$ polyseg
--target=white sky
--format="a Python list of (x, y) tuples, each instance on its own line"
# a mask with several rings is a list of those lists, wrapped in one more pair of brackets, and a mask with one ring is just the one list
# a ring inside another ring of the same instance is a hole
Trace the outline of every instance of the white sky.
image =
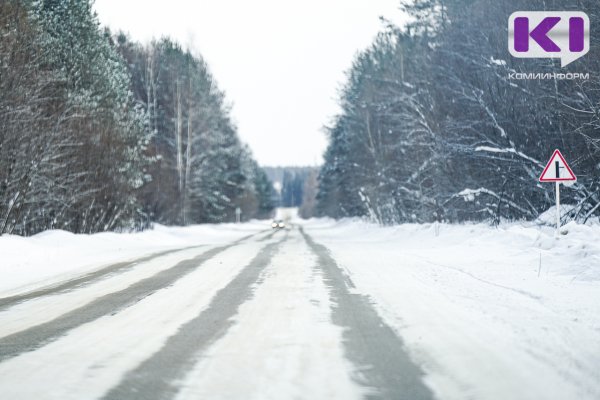
[(129, 32), (133, 39), (144, 42), (167, 35), (200, 53), (208, 63), (213, 74), (232, 105), (232, 116), (238, 127), (241, 139), (250, 145), (255, 157), (261, 165), (315, 165), (321, 163), (326, 144), (326, 137), (321, 128), (339, 111), (337, 104), (338, 90), (345, 81), (345, 73), (349, 68), (356, 52), (367, 47), (382, 27), (379, 16), (398, 22), (403, 18), (398, 8), (399, 0), (95, 0), (95, 8), (102, 24)]

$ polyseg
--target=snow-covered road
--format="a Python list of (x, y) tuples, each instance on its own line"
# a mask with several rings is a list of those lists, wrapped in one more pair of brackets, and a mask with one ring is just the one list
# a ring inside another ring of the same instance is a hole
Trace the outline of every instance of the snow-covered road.
[[(144, 234), (79, 238), (72, 235), (60, 244), (64, 251), (47, 254), (48, 269), (36, 274), (43, 264), (35, 249), (54, 248), (64, 233), (51, 233), (30, 239), (0, 238), (0, 250), (8, 254), (15, 244), (31, 248), (30, 254), (7, 256), (12, 265), (0, 265), (0, 273), (7, 278), (0, 286), (0, 398), (25, 400), (138, 399), (446, 399), (595, 399), (600, 397), (600, 294), (599, 249), (582, 244), (594, 229), (571, 227), (570, 237), (555, 243), (549, 234), (514, 226), (501, 231), (482, 226), (411, 225), (385, 229), (360, 222), (308, 221), (298, 221), (283, 230), (271, 230), (262, 223), (158, 230)], [(68, 249), (79, 249), (80, 257), (69, 257)]]

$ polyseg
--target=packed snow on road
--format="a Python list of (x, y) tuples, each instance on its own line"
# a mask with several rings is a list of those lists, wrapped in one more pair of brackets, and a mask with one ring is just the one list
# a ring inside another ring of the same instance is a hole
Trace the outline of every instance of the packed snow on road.
[(284, 229), (272, 229), (270, 221), (171, 228), (159, 226), (141, 233), (78, 235), (53, 230), (27, 238), (6, 235), (0, 238), (0, 392), (5, 399), (331, 399), (383, 398), (388, 399), (600, 399), (600, 244), (590, 238), (600, 236), (600, 225), (569, 224), (563, 228), (566, 234), (555, 238), (553, 227), (532, 223), (506, 223), (494, 228), (484, 224), (408, 224), (385, 228), (361, 220), (291, 219)]

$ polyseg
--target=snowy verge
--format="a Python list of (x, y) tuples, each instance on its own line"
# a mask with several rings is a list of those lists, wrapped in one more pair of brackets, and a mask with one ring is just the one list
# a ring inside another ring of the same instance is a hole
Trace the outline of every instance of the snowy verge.
[(270, 227), (267, 221), (253, 221), (243, 224), (198, 225), (186, 227), (168, 227), (156, 224), (152, 229), (135, 233), (101, 233), (88, 235), (76, 234), (58, 230), (48, 231), (29, 237), (6, 235), (0, 236), (0, 297), (5, 297), (72, 278), (98, 269), (113, 263), (131, 260), (162, 251), (201, 245), (226, 243)]
[(322, 220), (298, 221), (314, 239), (328, 247), (341, 268), (349, 275), (358, 293), (368, 295), (381, 315), (401, 336), (414, 360), (425, 369), (427, 383), (441, 400), (476, 399), (600, 399), (600, 226), (569, 224), (563, 228), (569, 233), (555, 239), (553, 228), (527, 223), (502, 224), (497, 228), (482, 224), (449, 225), (445, 224), (409, 224), (384, 228), (357, 220)]

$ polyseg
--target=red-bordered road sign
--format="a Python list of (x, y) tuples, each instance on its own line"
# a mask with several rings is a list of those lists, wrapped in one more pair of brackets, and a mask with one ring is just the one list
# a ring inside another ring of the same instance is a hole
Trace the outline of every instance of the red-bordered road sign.
[(577, 179), (575, 175), (567, 163), (560, 151), (556, 149), (553, 154), (548, 163), (544, 169), (539, 179), (540, 182), (553, 182), (576, 181)]

